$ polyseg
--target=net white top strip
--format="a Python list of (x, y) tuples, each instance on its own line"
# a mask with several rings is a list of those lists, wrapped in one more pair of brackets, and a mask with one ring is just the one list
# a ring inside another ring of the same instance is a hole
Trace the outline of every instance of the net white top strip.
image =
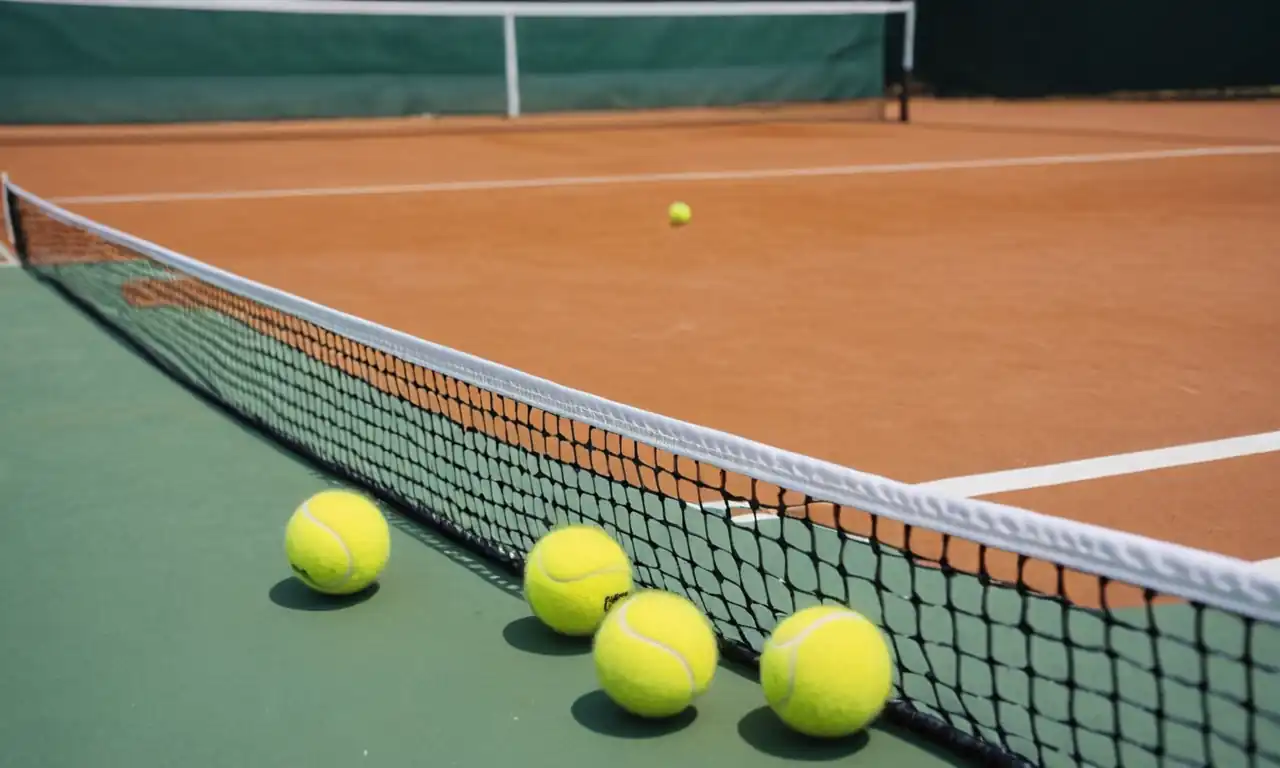
[(948, 496), (614, 402), (402, 333), (238, 276), (69, 212), (11, 184), (11, 191), (63, 224), (86, 229), (109, 242), (135, 251), (233, 293), (270, 306), (408, 361), (544, 410), (635, 439), (653, 447), (877, 515), (1177, 596), (1272, 622), (1280, 622), (1280, 581), (1239, 559), (990, 502)]
[(354, 0), (1, 0), (5, 2), (42, 5), (108, 7), (139, 9), (314, 14), (475, 17), (536, 17), (587, 18), (727, 16), (784, 16), (843, 15), (905, 13), (915, 8), (913, 0), (895, 0), (883, 2), (814, 1), (780, 2), (491, 2), (409, 2), (389, 0), (358, 1)]

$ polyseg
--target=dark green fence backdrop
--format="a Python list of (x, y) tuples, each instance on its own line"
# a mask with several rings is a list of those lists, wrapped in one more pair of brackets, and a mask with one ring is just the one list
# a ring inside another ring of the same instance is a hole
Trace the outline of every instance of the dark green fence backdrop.
[[(0, 123), (98, 123), (504, 112), (506, 108), (500, 19), (224, 13), (37, 5), (0, 1)], [(1140, 90), (1207, 89), (1280, 85), (1280, 0), (919, 0), (915, 80), (940, 96), (1034, 97)], [(712, 19), (520, 20), (522, 107), (527, 111), (856, 99), (882, 95), (887, 81), (897, 82), (902, 41), (900, 19), (866, 16)]]
[(971, 95), (1013, 97), (1107, 93), (1121, 91), (1212, 89), (1280, 85), (1280, 0), (918, 0), (917, 79), (939, 96)]
[(501, 23), (499, 19), (434, 19), (367, 16), (354, 21), (344, 16), (200, 12), (41, 5), (0, 2), (0, 121), (12, 123), (105, 123), (424, 113), (448, 108), (467, 112), (503, 110), (504, 99)]
[[(410, 115), (428, 113), (504, 113), (506, 105), (501, 19), (214, 12), (25, 4), (0, 0), (0, 123), (99, 123)], [(886, 19), (878, 15), (822, 17), (648, 18), (628, 19), (522, 19), (518, 21), (523, 111), (671, 106), (712, 106), (759, 102), (846, 100), (883, 95)]]

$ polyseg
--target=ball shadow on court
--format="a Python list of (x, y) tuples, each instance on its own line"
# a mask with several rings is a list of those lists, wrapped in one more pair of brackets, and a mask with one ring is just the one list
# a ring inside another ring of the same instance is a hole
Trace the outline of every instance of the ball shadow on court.
[(375, 582), (366, 589), (350, 595), (326, 595), (311, 589), (295, 577), (288, 577), (275, 584), (269, 591), (269, 599), (278, 606), (292, 610), (309, 611), (325, 611), (340, 610), (365, 602), (375, 595), (380, 589), (379, 583)]
[(512, 621), (505, 626), (502, 633), (505, 641), (514, 648), (529, 653), (546, 656), (569, 656), (584, 655), (591, 652), (591, 637), (569, 637), (554, 632), (534, 616), (527, 616)]
[(647, 719), (632, 715), (619, 707), (601, 690), (595, 690), (577, 698), (571, 706), (571, 715), (582, 726), (596, 733), (617, 738), (636, 739), (656, 738), (680, 731), (692, 724), (697, 719), (697, 709), (691, 706), (675, 717), (660, 719)]
[(762, 706), (748, 713), (739, 720), (738, 731), (742, 739), (755, 749), (763, 753), (789, 760), (821, 762), (840, 760), (856, 753), (865, 747), (869, 740), (865, 731), (843, 738), (829, 740), (810, 738), (794, 731), (784, 724), (768, 706)]

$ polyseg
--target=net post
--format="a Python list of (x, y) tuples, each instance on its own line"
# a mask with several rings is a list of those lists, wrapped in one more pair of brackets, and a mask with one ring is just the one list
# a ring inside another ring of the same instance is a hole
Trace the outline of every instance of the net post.
[(502, 18), (503, 30), (507, 118), (515, 118), (521, 115), (518, 54), (516, 27), (516, 15), (512, 12), (505, 12)]
[(909, 122), (909, 93), (912, 85), (914, 62), (914, 44), (916, 24), (916, 2), (909, 2), (903, 16), (904, 33), (903, 38), (902, 71), (899, 98), (899, 121), (903, 123)]
[[(10, 181), (7, 172), (0, 172), (0, 209), (2, 209), (5, 229), (6, 247), (0, 255), (0, 262), (7, 261), (9, 256), (13, 258), (16, 264), (21, 265), (22, 261), (22, 254), (24, 250), (15, 223), (11, 207), (11, 200)], [(12, 247), (12, 254), (7, 248)]]
[(14, 240), (14, 234), (9, 205), (9, 188), (10, 180), (7, 172), (0, 171), (0, 201), (0, 208), (3, 212), (3, 214), (7, 243), (13, 244)]

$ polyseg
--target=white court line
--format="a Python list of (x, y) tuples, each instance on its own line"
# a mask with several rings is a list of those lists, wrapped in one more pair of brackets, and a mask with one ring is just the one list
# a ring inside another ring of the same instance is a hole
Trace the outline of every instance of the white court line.
[[(1280, 431), (1150, 450), (1013, 470), (950, 478), (918, 484), (920, 487), (956, 496), (973, 497), (1066, 484), (1080, 481), (1104, 478), (1280, 451)], [(1280, 557), (1256, 562), (1255, 568), (1280, 578)]]
[(921, 483), (917, 487), (955, 496), (976, 497), (1071, 483), (1280, 451), (1280, 431), (1224, 439), (1047, 465), (950, 478)]
[(19, 267), (20, 263), (14, 254), (11, 252), (9, 247), (6, 243), (0, 242), (0, 268), (11, 267)]
[[(1276, 431), (1223, 439), (1033, 467), (949, 478), (917, 484), (920, 488), (952, 496), (977, 497), (1159, 470), (1280, 451), (1280, 431)], [(733, 515), (733, 523), (745, 527), (780, 518), (775, 513), (755, 512), (748, 515)], [(708, 511), (752, 506), (744, 502), (711, 502), (697, 506)], [(1258, 562), (1258, 566), (1280, 576), (1280, 558)]]
[[(723, 512), (736, 509), (753, 509), (752, 504), (744, 501), (709, 501), (707, 502), (686, 502), (686, 506), (705, 512)], [(755, 511), (748, 514), (736, 514), (730, 515), (731, 522), (742, 527), (752, 526), (763, 520), (777, 519), (777, 515), (772, 513)]]
[[(1026, 468), (950, 478), (917, 484), (921, 488), (953, 496), (974, 497), (1031, 489), (1197, 464), (1280, 451), (1280, 431), (1237, 437)], [(776, 513), (756, 511), (750, 514), (731, 516), (731, 521), (741, 527), (755, 527), (761, 523), (781, 520)], [(748, 502), (711, 502), (689, 505), (709, 512), (752, 507)], [(1280, 557), (1255, 562), (1255, 568), (1280, 578)], [(844, 537), (861, 542), (868, 539), (841, 532)]]
[(99, 205), (166, 202), (267, 199), (408, 194), (684, 182), (741, 181), (910, 173), (943, 171), (1110, 163), (1188, 158), (1280, 154), (1280, 145), (1239, 145), (1229, 146), (1086, 154), (1051, 155), (1023, 157), (794, 168), (630, 174), (603, 176), (574, 176), (357, 186), (192, 192), (170, 192), (54, 197), (51, 202), (63, 205)]
[[(746, 514), (731, 515), (730, 519), (732, 523), (740, 527), (755, 527), (762, 523), (773, 522), (780, 522), (781, 518), (777, 513), (757, 511)], [(699, 503), (686, 502), (687, 506), (704, 512), (725, 511), (732, 509), (752, 509), (753, 505), (749, 502), (737, 501), (726, 502), (720, 501)], [(844, 532), (840, 532), (844, 538), (855, 541), (865, 543), (870, 542), (867, 538)]]

